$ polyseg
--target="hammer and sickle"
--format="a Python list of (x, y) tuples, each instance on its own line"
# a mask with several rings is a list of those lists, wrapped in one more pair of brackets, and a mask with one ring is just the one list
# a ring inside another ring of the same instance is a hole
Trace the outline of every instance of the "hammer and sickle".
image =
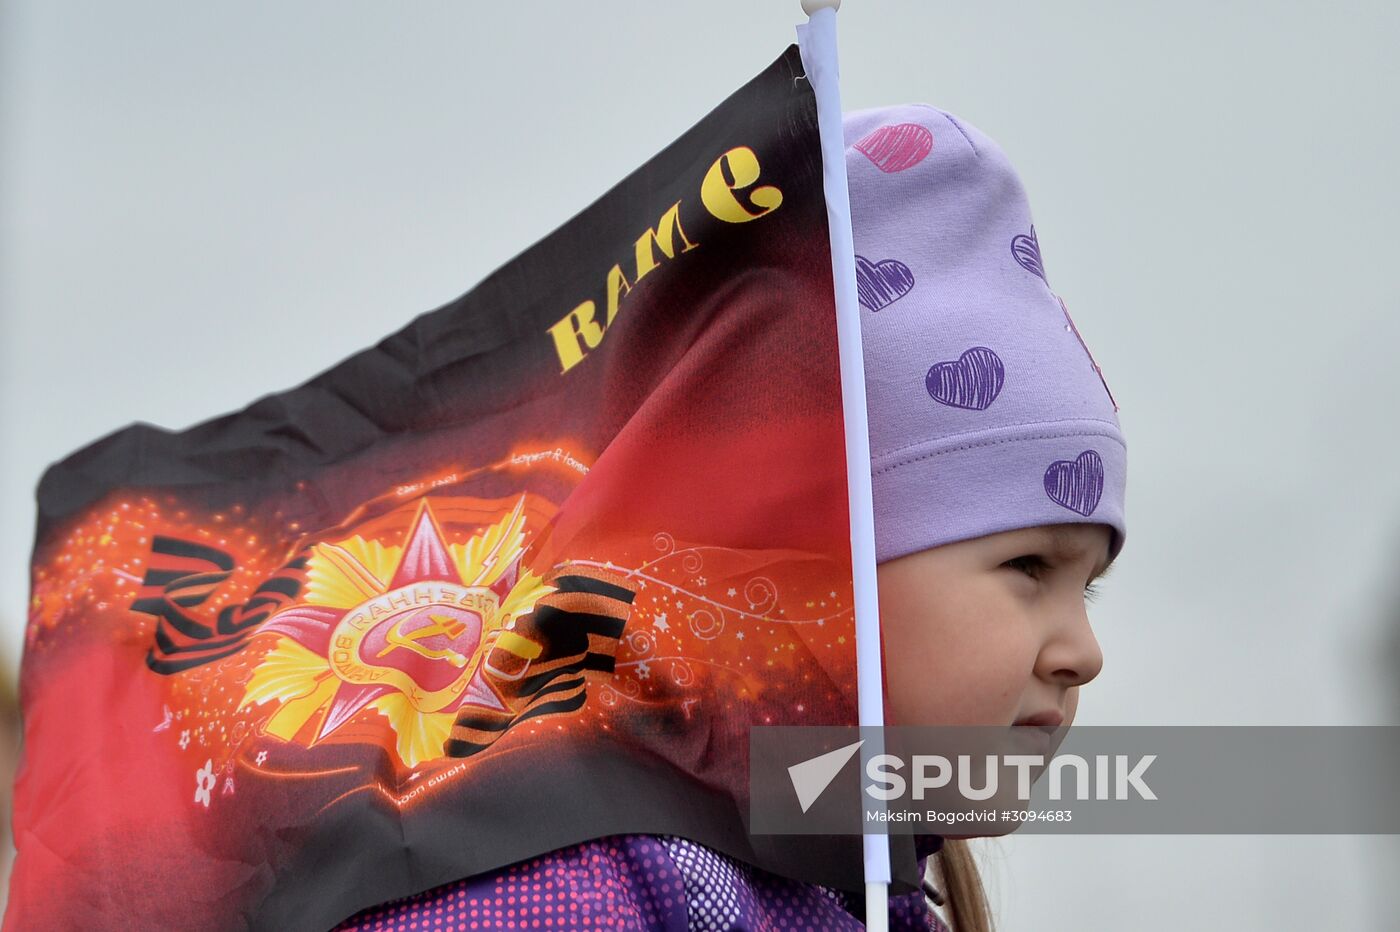
[(438, 649), (427, 647), (420, 643), (421, 639), (441, 634), (453, 640), (465, 631), (465, 623), (451, 616), (430, 614), (431, 623), (415, 629), (407, 634), (402, 634), (402, 625), (407, 618), (394, 623), (386, 633), (387, 644), (375, 657), (382, 657), (397, 647), (405, 648), (431, 659), (445, 659), (454, 666), (462, 669), (466, 664), (469, 658), (449, 647)]

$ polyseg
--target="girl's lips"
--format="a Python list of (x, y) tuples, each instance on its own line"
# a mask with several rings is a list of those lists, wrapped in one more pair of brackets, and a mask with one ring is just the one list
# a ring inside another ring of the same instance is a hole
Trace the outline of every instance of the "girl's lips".
[(1018, 720), (1013, 724), (1018, 726), (1022, 725), (1036, 727), (1041, 727), (1047, 730), (1052, 730), (1060, 727), (1063, 723), (1063, 714), (1056, 710), (1047, 710)]
[(1065, 734), (1063, 713), (1052, 709), (1019, 719), (1012, 725), (1013, 742), (1030, 753), (1052, 756), (1063, 740)]

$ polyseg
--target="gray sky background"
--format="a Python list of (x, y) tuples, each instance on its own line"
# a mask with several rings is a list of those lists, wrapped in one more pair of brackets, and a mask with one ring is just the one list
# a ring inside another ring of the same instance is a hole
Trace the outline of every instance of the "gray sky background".
[[(1393, 3), (1202, 2), (990, 4), (848, 0), (839, 18), (845, 108), (927, 100), (973, 123), (1002, 144), (1027, 184), (1046, 267), (1116, 395), (1129, 448), (1128, 545), (1092, 614), (1107, 664), (1081, 697), (1082, 724), (1397, 724), (1400, 659), (1400, 483), (1395, 399), (1400, 396), (1396, 162), (1400, 151), (1400, 7)], [(178, 430), (299, 383), (456, 296), (569, 217), (682, 132), (793, 42), (799, 0), (469, 4), (92, 2), (12, 0), (0, 7), (0, 632), (5, 664), (17, 665), (27, 598), (34, 486), (47, 464), (136, 419)], [(1379, 928), (1393, 923), (1397, 840), (1340, 836), (1026, 837), (983, 843), (984, 867), (1002, 929), (1167, 928)]]

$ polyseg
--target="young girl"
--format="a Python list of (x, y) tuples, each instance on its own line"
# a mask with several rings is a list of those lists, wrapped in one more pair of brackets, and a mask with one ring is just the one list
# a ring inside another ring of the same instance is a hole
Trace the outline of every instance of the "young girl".
[[(1097, 676), (1103, 661), (1085, 610), (1085, 599), (1124, 544), (1125, 448), (1111, 395), (1064, 307), (1048, 285), (1022, 184), (1001, 149), (977, 129), (933, 107), (913, 105), (851, 113), (844, 120), (869, 410), (878, 582), (889, 725), (1056, 725), (1074, 720), (1080, 686)], [(682, 838), (626, 834), (595, 840), (362, 912), (337, 928), (347, 930), (444, 928), (444, 906), (455, 906), (469, 929), (610, 928), (675, 930), (860, 929), (865, 906), (855, 896), (769, 874)], [(933, 880), (922, 894), (891, 896), (891, 929), (947, 929), (932, 905), (942, 904), (955, 932), (979, 932), (992, 928), (985, 897), (964, 838), (923, 836), (915, 846)]]

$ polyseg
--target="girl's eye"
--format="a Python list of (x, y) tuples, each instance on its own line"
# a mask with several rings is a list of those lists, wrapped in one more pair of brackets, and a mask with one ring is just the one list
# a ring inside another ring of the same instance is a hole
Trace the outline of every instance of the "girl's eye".
[[(1050, 566), (1048, 562), (1038, 555), (1026, 555), (1006, 561), (1003, 565), (1019, 571), (1032, 578), (1038, 579)], [(1084, 599), (1089, 602), (1095, 601), (1101, 594), (1097, 586), (1091, 582), (1084, 587)]]
[(1049, 567), (1046, 561), (1038, 555), (1025, 555), (1006, 561), (1004, 565), (1020, 571), (1033, 578), (1038, 578), (1043, 571)]

